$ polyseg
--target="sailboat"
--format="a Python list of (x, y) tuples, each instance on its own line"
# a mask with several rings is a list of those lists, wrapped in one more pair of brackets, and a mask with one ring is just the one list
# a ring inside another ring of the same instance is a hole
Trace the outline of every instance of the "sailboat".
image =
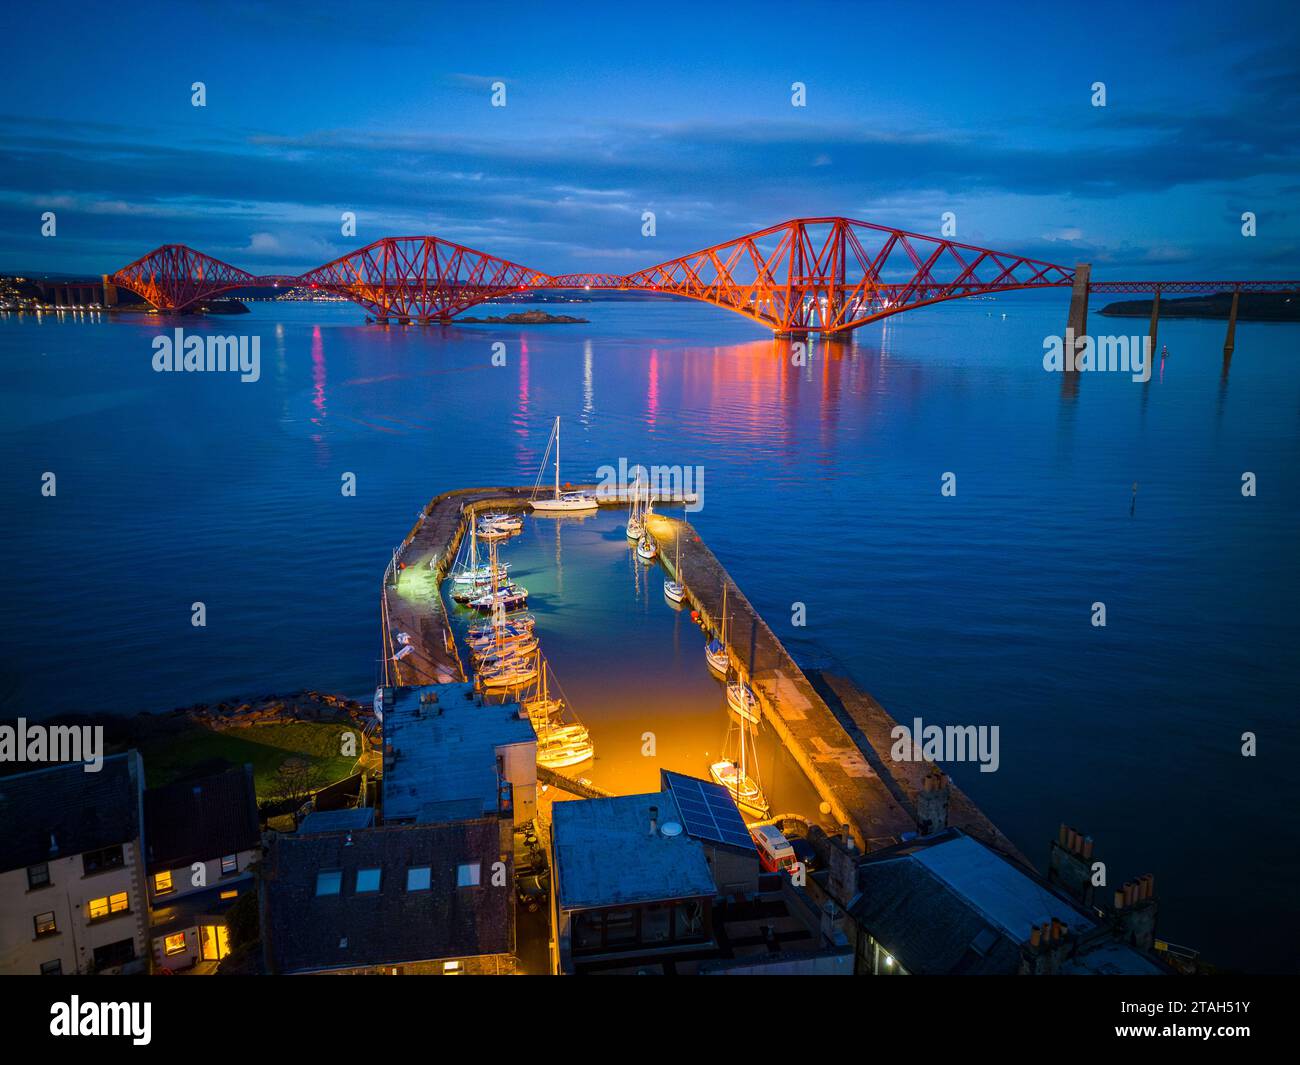
[(575, 718), (572, 722), (564, 722), (565, 703), (563, 699), (550, 697), (547, 675), (547, 666), (538, 653), (537, 657), (539, 678), (536, 696), (523, 702), (537, 735), (537, 763), (547, 769), (557, 769), (579, 764), (594, 757), (594, 746), (587, 728)]
[[(556, 416), (551, 438), (534, 487), (534, 496), (530, 500), (530, 505), (535, 511), (553, 513), (592, 511), (598, 509), (598, 502), (595, 496), (581, 492), (561, 492), (560, 481), (560, 417)], [(555, 470), (554, 493), (552, 498), (538, 498), (536, 494), (552, 445), (555, 451)]]
[(705, 655), (709, 667), (721, 677), (725, 679), (729, 670), (730, 661), (725, 641), (727, 619), (726, 610), (727, 588), (724, 582), (721, 621), (722, 640), (715, 636), (706, 644)]
[(636, 552), (638, 557), (644, 561), (648, 562), (652, 562), (658, 554), (658, 546), (656, 540), (650, 532), (646, 530), (637, 542)]
[[(479, 588), (478, 595), (486, 590), (490, 580), (490, 568), (488, 564), (479, 565), (477, 547), (477, 526), (471, 523), (467, 558), (460, 553), (452, 569), (453, 595), (458, 602), (466, 602), (471, 596), (460, 598), (461, 589)], [(498, 570), (503, 575), (507, 573), (510, 567), (510, 562), (498, 562)], [(462, 541), (462, 552), (464, 552), (466, 541)]]
[(743, 679), (739, 677), (727, 685), (726, 695), (729, 708), (744, 720), (753, 724), (758, 724), (761, 716), (761, 709), (756, 696), (750, 687)]
[(641, 512), (640, 495), (640, 470), (638, 469), (637, 479), (634, 486), (628, 522), (626, 528), (626, 537), (632, 541), (638, 541), (646, 529)]
[(748, 774), (748, 752), (751, 745), (749, 733), (751, 727), (746, 721), (739, 721), (738, 726), (740, 737), (739, 761), (723, 760), (712, 764), (709, 769), (713, 780), (728, 791), (742, 814), (747, 815), (756, 820), (763, 820), (770, 816), (770, 806), (758, 782)]
[(518, 515), (503, 511), (484, 514), (479, 519), (479, 527), (486, 526), (503, 530), (510, 533), (521, 532), (524, 520)]
[(686, 589), (681, 579), (682, 574), (681, 567), (681, 529), (676, 529), (675, 542), (676, 546), (673, 579), (665, 579), (664, 584), (664, 594), (671, 602), (681, 604), (684, 598)]

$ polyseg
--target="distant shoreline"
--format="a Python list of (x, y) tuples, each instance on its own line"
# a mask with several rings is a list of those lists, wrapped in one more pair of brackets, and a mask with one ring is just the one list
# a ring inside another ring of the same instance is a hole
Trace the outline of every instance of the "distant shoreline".
[[(1237, 318), (1243, 321), (1300, 321), (1300, 293), (1275, 292), (1263, 293), (1242, 292), (1240, 297)], [(1212, 294), (1178, 298), (1161, 297), (1159, 309), (1160, 318), (1190, 318), (1226, 320), (1231, 312), (1232, 293), (1221, 292)], [(1105, 317), (1150, 317), (1153, 299), (1114, 302), (1097, 312)]]

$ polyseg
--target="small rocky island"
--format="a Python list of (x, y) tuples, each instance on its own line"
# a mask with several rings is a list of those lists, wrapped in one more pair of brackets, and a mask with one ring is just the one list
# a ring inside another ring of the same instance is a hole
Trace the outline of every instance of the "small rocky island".
[(455, 320), (457, 324), (588, 324), (588, 319), (567, 315), (553, 315), (543, 311), (531, 310), (527, 311), (511, 313), (504, 316), (491, 316), (483, 318), (471, 317), (459, 318)]

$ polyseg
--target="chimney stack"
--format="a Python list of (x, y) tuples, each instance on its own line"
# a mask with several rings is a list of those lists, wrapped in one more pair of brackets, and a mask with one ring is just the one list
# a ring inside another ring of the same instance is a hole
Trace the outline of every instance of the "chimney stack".
[(657, 834), (658, 824), (657, 825), (658, 811), (658, 806), (650, 806), (649, 835), (653, 837)]
[(918, 833), (922, 836), (928, 836), (941, 832), (948, 827), (950, 789), (947, 776), (936, 766), (931, 763), (922, 782), (922, 787), (917, 797), (917, 823)]

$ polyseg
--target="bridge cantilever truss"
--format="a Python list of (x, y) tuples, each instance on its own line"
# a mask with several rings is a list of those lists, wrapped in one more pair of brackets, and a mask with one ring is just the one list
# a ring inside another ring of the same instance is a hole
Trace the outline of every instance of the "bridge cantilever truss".
[[(842, 333), (872, 321), (926, 305), (979, 294), (1075, 285), (1075, 269), (1025, 257), (841, 217), (795, 219), (629, 274), (588, 273), (551, 275), (433, 236), (387, 237), (298, 276), (256, 276), (181, 245), (165, 245), (109, 276), (110, 282), (135, 292), (159, 309), (185, 310), (228, 290), (277, 284), (304, 285), (336, 293), (363, 305), (378, 321), (446, 322), (473, 305), (505, 295), (542, 289), (615, 289), (651, 292), (707, 302), (745, 316), (782, 334)], [(1089, 282), (1088, 291), (1296, 290), (1300, 282)]]

